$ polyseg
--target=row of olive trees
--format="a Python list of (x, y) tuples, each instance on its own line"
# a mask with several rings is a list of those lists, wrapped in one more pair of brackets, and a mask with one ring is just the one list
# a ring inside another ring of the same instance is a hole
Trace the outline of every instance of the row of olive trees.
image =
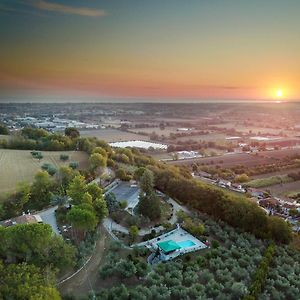
[[(205, 220), (205, 234), (213, 235), (220, 242), (204, 255), (199, 254), (193, 259), (189, 254), (172, 262), (157, 265), (143, 278), (139, 278), (138, 285), (134, 287), (118, 286), (103, 290), (98, 295), (98, 299), (112, 299), (117, 296), (123, 299), (195, 299), (200, 298), (205, 299), (209, 298), (214, 299), (240, 299), (248, 294), (250, 285), (253, 277), (262, 259), (265, 248), (263, 242), (257, 239), (252, 235), (244, 233), (240, 234), (230, 227), (223, 223), (218, 224), (210, 219)], [(100, 271), (100, 275), (102, 279), (109, 278), (116, 276), (123, 280), (137, 277), (134, 268), (135, 263), (129, 260), (125, 262), (114, 254), (110, 254), (107, 259), (106, 263)], [(226, 245), (220, 238), (225, 235), (229, 241)], [(126, 267), (126, 272), (122, 271), (125, 263)]]
[(262, 295), (259, 299), (283, 299), (298, 300), (300, 292), (300, 253), (296, 250), (291, 247), (284, 246), (286, 247), (277, 247), (277, 249), (272, 262), (265, 285), (265, 289)]

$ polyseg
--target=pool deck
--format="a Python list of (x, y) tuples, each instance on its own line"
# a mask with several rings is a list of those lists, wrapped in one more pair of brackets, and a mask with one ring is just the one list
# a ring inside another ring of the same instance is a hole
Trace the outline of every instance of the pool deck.
[(198, 239), (180, 227), (177, 227), (177, 228), (173, 230), (155, 238), (145, 242), (139, 244), (136, 246), (144, 246), (151, 250), (152, 252), (156, 252), (156, 251), (158, 247), (158, 243), (172, 240), (179, 244), (187, 241), (191, 241), (193, 245), (180, 248), (168, 254), (162, 253), (161, 254), (160, 260), (163, 261), (174, 259), (174, 258), (187, 253), (196, 251), (207, 248), (207, 245), (206, 245)]

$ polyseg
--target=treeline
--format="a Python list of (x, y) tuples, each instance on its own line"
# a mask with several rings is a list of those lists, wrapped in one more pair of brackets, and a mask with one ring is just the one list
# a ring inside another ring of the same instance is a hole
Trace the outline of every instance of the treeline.
[(151, 167), (155, 175), (155, 183), (157, 188), (163, 192), (176, 199), (182, 203), (211, 216), (218, 220), (224, 221), (234, 227), (253, 234), (258, 238), (267, 239), (273, 239), (277, 242), (282, 243), (289, 243), (292, 237), (289, 225), (281, 219), (277, 217), (268, 217), (263, 210), (254, 203), (248, 200), (230, 195), (230, 194), (216, 188), (192, 179), (188, 179), (180, 173), (180, 170), (161, 165), (160, 167)]
[(185, 151), (200, 150), (210, 149), (212, 148), (220, 150), (226, 150), (230, 152), (234, 151), (233, 150), (233, 146), (230, 142), (226, 142), (228, 143), (224, 145), (211, 141), (199, 141), (191, 139), (187, 140), (182, 140), (176, 141), (176, 144), (172, 144), (168, 146), (167, 151), (168, 152), (180, 151), (187, 150)]
[(50, 133), (43, 129), (33, 128), (29, 127), (21, 130), (19, 134), (11, 136), (11, 139), (0, 139), (0, 148), (9, 149), (30, 150), (53, 151), (57, 151), (76, 150), (77, 140), (79, 136), (79, 131), (77, 135), (73, 135), (74, 130), (69, 136), (67, 130), (65, 135), (58, 133)]
[[(61, 187), (60, 182), (55, 180), (45, 171), (39, 171), (35, 176), (32, 184), (24, 183), (20, 183), (17, 187), (16, 191), (12, 193), (8, 194), (0, 206), (0, 218), (5, 219), (17, 216), (22, 215), (22, 213), (28, 210), (39, 210), (50, 205), (52, 196), (59, 191)], [(62, 180), (69, 172), (69, 170), (62, 167), (59, 173)]]

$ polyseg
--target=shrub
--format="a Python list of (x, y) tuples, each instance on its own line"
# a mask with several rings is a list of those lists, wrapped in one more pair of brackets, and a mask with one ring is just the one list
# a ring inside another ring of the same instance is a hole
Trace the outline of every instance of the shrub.
[(63, 154), (60, 155), (60, 160), (65, 161), (69, 159), (69, 155)]
[(70, 162), (69, 165), (69, 167), (73, 169), (74, 170), (78, 168), (79, 166), (78, 162), (72, 161), (74, 162)]
[(119, 205), (121, 209), (125, 209), (128, 205), (128, 202), (125, 200), (124, 200), (120, 202)]

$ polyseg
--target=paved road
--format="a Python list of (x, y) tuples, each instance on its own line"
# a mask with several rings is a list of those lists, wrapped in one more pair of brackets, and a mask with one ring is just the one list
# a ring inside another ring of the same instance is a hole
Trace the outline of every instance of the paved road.
[(55, 233), (59, 235), (60, 234), (58, 230), (57, 225), (55, 213), (55, 211), (58, 207), (59, 206), (55, 206), (48, 209), (41, 211), (37, 213), (36, 214), (40, 215), (42, 219), (43, 223), (51, 225), (52, 228)]

